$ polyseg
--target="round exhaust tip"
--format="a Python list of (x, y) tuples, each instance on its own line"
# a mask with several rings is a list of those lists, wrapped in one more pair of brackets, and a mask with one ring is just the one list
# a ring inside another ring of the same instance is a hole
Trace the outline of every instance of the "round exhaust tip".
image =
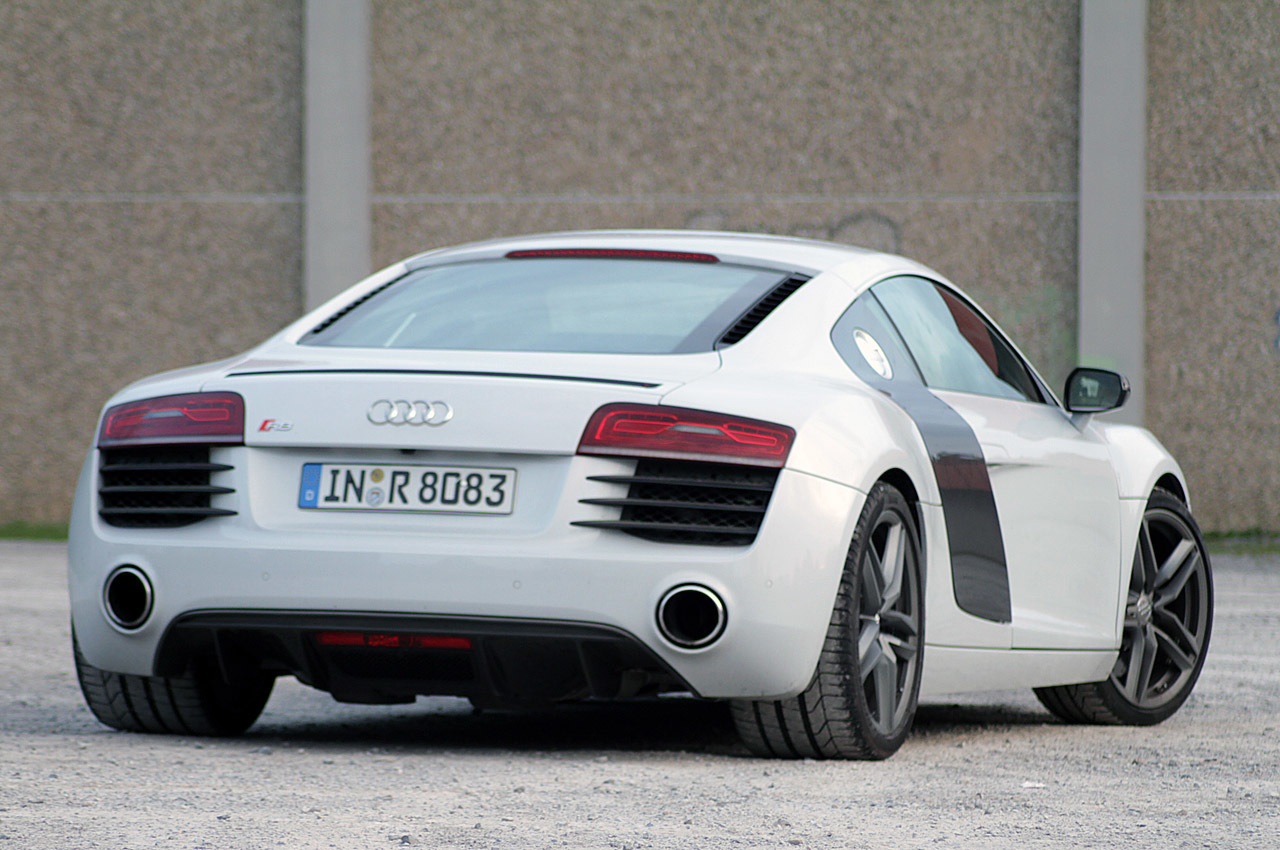
[(105, 609), (108, 616), (113, 623), (122, 629), (133, 630), (141, 627), (147, 620), (152, 612), (153, 600), (153, 591), (149, 579), (138, 567), (131, 565), (124, 565), (114, 569), (105, 582), (103, 594)]
[(671, 588), (661, 599), (657, 608), (657, 625), (662, 635), (674, 645), (688, 649), (700, 649), (711, 645), (721, 637), (727, 624), (727, 611), (722, 599), (715, 592), (704, 586), (695, 584), (685, 584)]

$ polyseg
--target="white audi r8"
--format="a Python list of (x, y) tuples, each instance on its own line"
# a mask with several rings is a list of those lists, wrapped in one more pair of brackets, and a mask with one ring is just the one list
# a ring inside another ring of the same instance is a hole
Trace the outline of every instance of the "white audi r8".
[(79, 681), (93, 714), (112, 728), (181, 734), (239, 734), (259, 717), (277, 676), (290, 675), (345, 702), (399, 703), (424, 695), (460, 695), (483, 707), (680, 694), (729, 701), (746, 747), (760, 756), (887, 758), (906, 738), (920, 696), (1027, 686), (1064, 721), (1152, 725), (1185, 702), (1203, 665), (1213, 619), (1211, 570), (1179, 467), (1148, 431), (1094, 418), (1124, 402), (1128, 386), (1111, 371), (1076, 369), (1061, 401), (980, 308), (934, 271), (898, 256), (808, 240), (728, 233), (583, 231), (492, 241), (424, 253), (372, 276), (240, 357), (143, 379), (108, 402), (76, 492), (70, 544), (70, 591)]

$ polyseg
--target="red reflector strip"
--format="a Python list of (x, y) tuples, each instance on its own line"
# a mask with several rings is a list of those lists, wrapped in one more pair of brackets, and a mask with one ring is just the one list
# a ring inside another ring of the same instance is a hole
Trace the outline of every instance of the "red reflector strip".
[(578, 447), (578, 454), (591, 454), (668, 457), (744, 463), (754, 465), (780, 467), (784, 465), (795, 436), (794, 430), (786, 426), (710, 412), (664, 406), (621, 403), (608, 405), (597, 410), (589, 422)]
[(703, 263), (719, 263), (718, 257), (704, 253), (657, 250), (597, 248), (564, 248), (560, 249), (528, 249), (511, 251), (504, 256), (509, 259), (554, 258), (591, 258), (657, 260)]
[(98, 441), (100, 447), (190, 442), (239, 443), (243, 441), (244, 402), (239, 394), (231, 392), (214, 392), (166, 396), (146, 399), (114, 406), (107, 410), (102, 421)]
[(469, 638), (456, 636), (434, 635), (370, 633), (337, 631), (339, 632), (319, 632), (314, 636), (320, 646), (340, 646), (424, 649), (449, 649), (468, 650), (472, 648), (472, 642)]

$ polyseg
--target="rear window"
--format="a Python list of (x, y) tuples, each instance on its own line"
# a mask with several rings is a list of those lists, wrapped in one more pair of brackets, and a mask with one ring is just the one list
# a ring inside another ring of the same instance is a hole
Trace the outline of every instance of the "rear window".
[(302, 344), (370, 348), (660, 354), (713, 350), (717, 340), (732, 323), (786, 276), (779, 272), (728, 264), (616, 259), (540, 258), (473, 262), (417, 269), (302, 339)]

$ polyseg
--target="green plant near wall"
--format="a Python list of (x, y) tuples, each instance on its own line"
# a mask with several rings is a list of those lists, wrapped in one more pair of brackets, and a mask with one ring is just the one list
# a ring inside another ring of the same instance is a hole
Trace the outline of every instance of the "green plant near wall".
[(1256, 530), (1244, 532), (1209, 532), (1204, 534), (1205, 542), (1211, 554), (1250, 555), (1263, 555), (1280, 554), (1280, 538), (1273, 533)]
[(68, 535), (68, 526), (64, 524), (44, 524), (15, 521), (0, 525), (0, 540), (42, 540), (65, 541)]

